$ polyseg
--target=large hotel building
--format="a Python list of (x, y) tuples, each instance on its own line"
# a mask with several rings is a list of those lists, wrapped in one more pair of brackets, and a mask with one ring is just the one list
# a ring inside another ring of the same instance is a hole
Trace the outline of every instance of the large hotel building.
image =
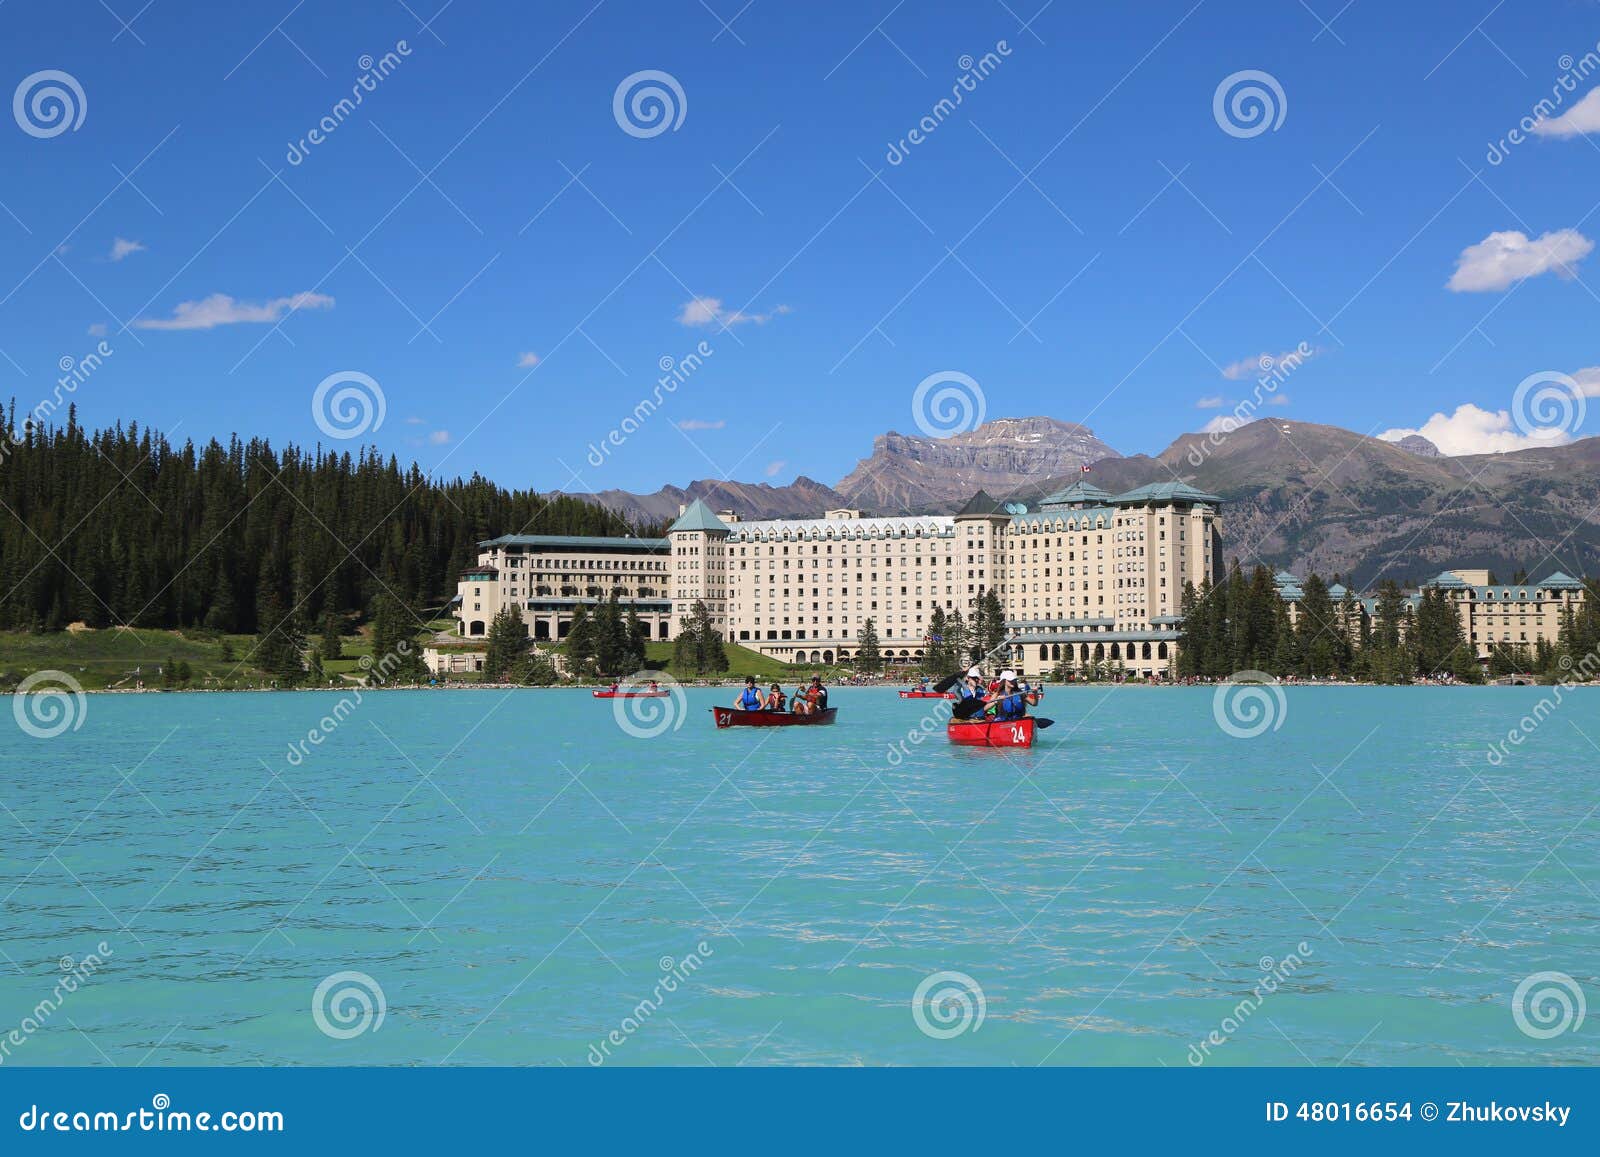
[(1167, 674), (1175, 657), (1182, 589), (1222, 573), (1218, 498), (1178, 482), (1150, 485), (1117, 496), (1080, 482), (1044, 499), (1036, 508), (1000, 503), (981, 492), (952, 516), (864, 517), (854, 509), (828, 510), (822, 518), (745, 521), (695, 500), (660, 539), (508, 536), (482, 542), (479, 564), (462, 574), (456, 606), (461, 636), (482, 637), (501, 607), (516, 606), (535, 641), (565, 638), (575, 607), (615, 595), (636, 612), (654, 640), (672, 638), (697, 601), (705, 602), (716, 628), (731, 642), (788, 662), (826, 664), (854, 659), (862, 625), (873, 619), (884, 659), (913, 664), (926, 654), (930, 618), (937, 607), (971, 621), (986, 590), (993, 588), (1007, 617), (1012, 663), (1033, 676), (1060, 665), (1102, 664), (1151, 677)]
[[(636, 613), (652, 640), (671, 639), (699, 600), (726, 640), (787, 662), (820, 665), (853, 660), (865, 621), (874, 620), (882, 655), (891, 664), (917, 664), (927, 652), (931, 616), (937, 607), (971, 621), (986, 590), (993, 588), (1006, 615), (1011, 654), (996, 658), (1036, 677), (1063, 663), (1076, 668), (1097, 664), (1150, 678), (1174, 672), (1183, 586), (1223, 577), (1219, 498), (1179, 482), (1153, 484), (1115, 496), (1082, 481), (1047, 497), (1036, 508), (996, 501), (981, 491), (953, 516), (863, 517), (856, 509), (832, 509), (819, 518), (745, 521), (695, 500), (661, 538), (508, 535), (480, 543), (479, 564), (462, 573), (455, 605), (461, 637), (485, 637), (490, 620), (504, 607), (515, 606), (535, 642), (564, 639), (577, 609), (613, 596)], [(1533, 584), (1495, 585), (1485, 570), (1446, 571), (1422, 585), (1446, 590), (1480, 661), (1494, 648), (1557, 642), (1562, 617), (1585, 597), (1583, 583), (1560, 572)], [(1375, 598), (1355, 599), (1355, 620), (1344, 625), (1353, 637), (1377, 615)], [(1294, 618), (1301, 593), (1300, 579), (1280, 571), (1276, 583)], [(1339, 606), (1345, 589), (1335, 585), (1329, 592)]]

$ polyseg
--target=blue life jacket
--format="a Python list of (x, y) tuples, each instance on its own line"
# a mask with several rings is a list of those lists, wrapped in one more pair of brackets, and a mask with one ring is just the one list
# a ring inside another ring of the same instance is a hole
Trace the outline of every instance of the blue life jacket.
[(1008, 721), (1023, 718), (1026, 714), (1026, 702), (1024, 693), (1019, 692), (1004, 697), (997, 701), (996, 719)]
[(747, 710), (755, 710), (761, 708), (762, 698), (758, 689), (748, 686), (741, 694), (740, 705)]

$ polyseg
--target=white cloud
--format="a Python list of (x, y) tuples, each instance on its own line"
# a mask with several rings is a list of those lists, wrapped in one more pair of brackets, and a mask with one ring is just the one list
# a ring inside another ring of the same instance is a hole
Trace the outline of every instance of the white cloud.
[(1289, 394), (1279, 393), (1274, 393), (1266, 399), (1266, 404), (1276, 406), (1285, 406), (1289, 405), (1291, 400)]
[(766, 477), (770, 478), (775, 476), (781, 472), (786, 465), (785, 460), (777, 460), (769, 463), (766, 467), (764, 472)]
[(1213, 395), (1198, 399), (1195, 404), (1197, 408), (1204, 409), (1215, 409), (1224, 406), (1225, 399), (1220, 395)]
[(136, 328), (156, 330), (197, 330), (238, 323), (274, 323), (292, 310), (333, 308), (334, 297), (307, 291), (261, 303), (240, 302), (225, 294), (213, 294), (203, 300), (180, 302), (171, 318), (150, 318), (136, 320), (133, 324)]
[(430, 432), (427, 438), (428, 442), (433, 445), (442, 445), (450, 442), (451, 438), (449, 431), (440, 429)]
[(1249, 416), (1242, 418), (1238, 417), (1233, 414), (1223, 414), (1212, 418), (1201, 429), (1200, 433), (1231, 433), (1238, 429), (1259, 419)]
[(93, 336), (102, 337), (107, 335), (108, 331), (108, 327), (106, 323), (93, 323), (88, 328), (88, 335)]
[(1223, 367), (1221, 371), (1223, 377), (1229, 380), (1255, 379), (1280, 367), (1295, 368), (1323, 352), (1302, 343), (1301, 347), (1274, 355), (1264, 352), (1254, 357), (1242, 359)]
[(127, 240), (119, 237), (114, 240), (112, 248), (108, 256), (110, 261), (119, 262), (131, 254), (145, 250), (146, 246), (140, 242), (132, 240)]
[(420, 425), (425, 424), (425, 419), (415, 416), (411, 416), (404, 419), (405, 424), (412, 425)]
[(516, 365), (520, 368), (531, 368), (536, 366), (540, 363), (541, 359), (536, 353), (529, 351), (524, 351), (519, 356)]
[(725, 420), (684, 419), (676, 423), (681, 430), (690, 431), (723, 429), (726, 425)]
[(715, 325), (724, 328), (749, 323), (764, 325), (774, 317), (792, 312), (791, 306), (780, 304), (767, 313), (746, 313), (738, 310), (730, 311), (723, 310), (723, 298), (701, 296), (684, 303), (677, 318), (679, 324), (692, 327)]
[(1586, 94), (1582, 100), (1561, 116), (1542, 120), (1533, 126), (1532, 131), (1537, 135), (1557, 137), (1566, 137), (1600, 132), (1600, 86)]
[(1545, 233), (1533, 241), (1520, 231), (1493, 232), (1482, 241), (1463, 250), (1458, 259), (1457, 268), (1447, 283), (1447, 288), (1456, 292), (1499, 291), (1527, 278), (1550, 272), (1568, 279), (1576, 276), (1575, 264), (1593, 251), (1594, 243), (1573, 228)]
[[(1419, 429), (1400, 428), (1388, 430), (1378, 435), (1381, 440), (1395, 442), (1408, 435), (1419, 434), (1433, 443), (1443, 455), (1452, 456), (1493, 453), (1564, 444), (1572, 440), (1571, 435), (1563, 431), (1542, 437), (1531, 437), (1517, 429), (1508, 410), (1488, 411), (1469, 402), (1457, 407), (1453, 414), (1434, 413)], [(1594, 387), (1600, 391), (1600, 381)]]

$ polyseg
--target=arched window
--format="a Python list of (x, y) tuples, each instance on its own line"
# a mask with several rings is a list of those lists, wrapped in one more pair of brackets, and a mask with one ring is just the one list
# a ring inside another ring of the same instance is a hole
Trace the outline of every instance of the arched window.
[(1157, 657), (1164, 660), (1169, 657), (1168, 646), (1166, 642), (1159, 642), (1157, 649)]
[(1148, 660), (1152, 658), (1152, 649), (1151, 645), (1148, 641), (1143, 643), (1142, 648), (1142, 658)]

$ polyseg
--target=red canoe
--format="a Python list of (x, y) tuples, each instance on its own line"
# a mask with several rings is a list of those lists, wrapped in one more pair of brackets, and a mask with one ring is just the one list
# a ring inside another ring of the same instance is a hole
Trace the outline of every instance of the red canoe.
[(952, 719), (947, 724), (947, 736), (951, 744), (986, 747), (1031, 748), (1035, 738), (1036, 722), (1034, 717), (1029, 716), (1020, 719), (1007, 721), (981, 719), (965, 721)]
[(785, 711), (745, 710), (723, 707), (713, 707), (716, 728), (726, 728), (735, 726), (768, 727), (810, 725), (828, 725), (834, 723), (838, 708), (829, 708), (808, 716)]
[(644, 690), (596, 690), (592, 691), (592, 696), (601, 699), (628, 699), (635, 698), (668, 697), (670, 692), (664, 689), (654, 691)]
[(956, 695), (952, 692), (921, 691), (911, 690), (900, 690), (899, 699), (955, 699)]

